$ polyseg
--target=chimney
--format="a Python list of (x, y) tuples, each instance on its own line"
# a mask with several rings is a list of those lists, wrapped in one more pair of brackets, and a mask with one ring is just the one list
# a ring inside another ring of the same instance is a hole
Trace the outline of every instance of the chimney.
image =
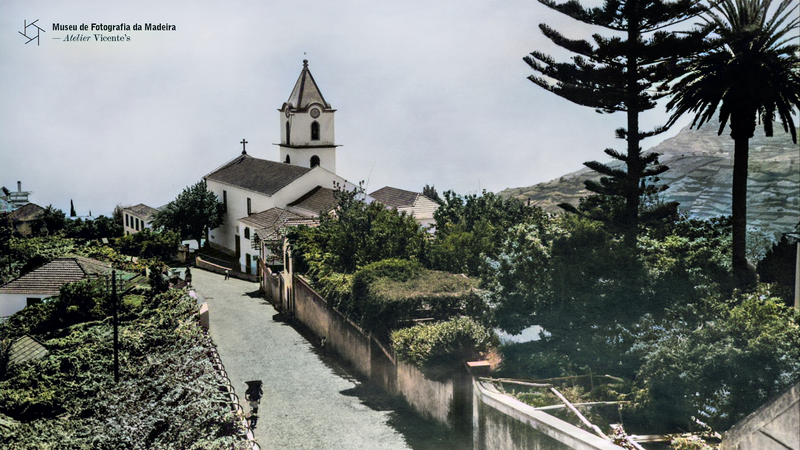
[(18, 181), (17, 184), (18, 188), (17, 191), (20, 192), (22, 191), (21, 186), (21, 181)]

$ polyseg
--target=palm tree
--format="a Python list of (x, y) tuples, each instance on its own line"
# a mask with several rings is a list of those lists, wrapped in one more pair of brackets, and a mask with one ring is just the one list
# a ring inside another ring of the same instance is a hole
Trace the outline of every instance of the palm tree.
[(796, 15), (798, 7), (796, 0), (782, 0), (774, 8), (771, 0), (717, 0), (704, 18), (716, 26), (715, 45), (685, 62), (685, 69), (670, 89), (673, 96), (666, 108), (673, 112), (669, 126), (687, 111), (695, 114), (692, 124), (699, 126), (708, 121), (719, 111), (719, 135), (730, 120), (731, 136), (734, 140), (734, 170), (732, 184), (732, 211), (733, 233), (732, 257), (733, 273), (739, 287), (746, 288), (755, 284), (755, 270), (746, 258), (746, 205), (749, 140), (754, 134), (758, 122), (762, 123), (766, 136), (772, 136), (776, 115), (785, 130), (791, 133), (793, 142), (798, 143), (793, 115), (795, 108), (800, 109), (800, 50), (798, 32), (800, 21)]

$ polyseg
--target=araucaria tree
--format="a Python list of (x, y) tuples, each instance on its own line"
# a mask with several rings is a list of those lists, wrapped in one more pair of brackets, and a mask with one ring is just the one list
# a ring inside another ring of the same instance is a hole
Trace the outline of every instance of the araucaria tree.
[(762, 123), (766, 136), (772, 136), (774, 120), (779, 119), (784, 129), (791, 133), (793, 141), (797, 143), (796, 130), (792, 115), (800, 106), (800, 20), (797, 16), (798, 4), (793, 0), (782, 0), (774, 9), (772, 0), (720, 0), (705, 17), (708, 22), (716, 26), (715, 40), (719, 45), (688, 60), (680, 78), (671, 87), (672, 98), (667, 107), (674, 111), (669, 123), (673, 123), (687, 111), (695, 114), (692, 126), (709, 122), (719, 109), (719, 135), (730, 120), (730, 135), (734, 140), (734, 167), (732, 183), (732, 214), (733, 228), (732, 261), (734, 275), (740, 287), (750, 287), (756, 282), (755, 271), (746, 258), (746, 224), (749, 139), (753, 137), (758, 121)]
[(203, 180), (183, 190), (176, 198), (157, 213), (153, 221), (154, 229), (162, 228), (178, 232), (182, 239), (193, 239), (197, 241), (199, 249), (202, 245), (202, 239), (207, 236), (208, 230), (220, 226), (223, 222), (225, 209), (223, 203), (217, 198), (215, 194), (207, 189), (207, 183)]
[(543, 23), (539, 26), (542, 33), (558, 46), (576, 54), (569, 63), (559, 63), (544, 53), (535, 51), (523, 59), (540, 75), (532, 75), (528, 78), (537, 85), (574, 103), (593, 108), (600, 113), (626, 112), (627, 121), (626, 127), (616, 129), (616, 136), (627, 141), (627, 153), (621, 153), (613, 149), (606, 149), (604, 153), (625, 164), (625, 169), (593, 161), (584, 164), (603, 175), (599, 183), (588, 179), (585, 183), (587, 189), (601, 196), (625, 199), (620, 212), (606, 216), (604, 220), (622, 232), (628, 247), (635, 248), (641, 213), (653, 217), (664, 216), (674, 211), (676, 204), (659, 205), (646, 211), (641, 206), (641, 197), (665, 189), (656, 187), (652, 182), (668, 168), (658, 163), (658, 153), (641, 153), (640, 140), (666, 131), (665, 126), (646, 132), (639, 129), (639, 114), (656, 107), (656, 100), (664, 95), (652, 87), (668, 78), (674, 56), (694, 51), (704, 32), (679, 35), (664, 29), (696, 15), (701, 9), (696, 0), (606, 0), (601, 8), (585, 8), (576, 0), (560, 3), (550, 0), (539, 0), (542, 4), (582, 22), (610, 30), (612, 35), (607, 37), (596, 34), (592, 36), (593, 42), (570, 39)]

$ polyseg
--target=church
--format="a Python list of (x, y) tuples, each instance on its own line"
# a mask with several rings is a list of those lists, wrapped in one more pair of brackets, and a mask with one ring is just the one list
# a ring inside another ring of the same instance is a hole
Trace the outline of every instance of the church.
[[(308, 67), (308, 61), (304, 59), (301, 73), (288, 99), (279, 109), (279, 162), (255, 158), (247, 154), (245, 139), (241, 154), (203, 177), (209, 190), (221, 200), (225, 208), (225, 220), (221, 226), (208, 232), (211, 247), (236, 257), (241, 272), (257, 275), (258, 259), (262, 258), (267, 265), (280, 263), (280, 255), (271, 255), (265, 242), (279, 240), (279, 232), (282, 227), (303, 224), (313, 224), (320, 214), (325, 214), (336, 208), (335, 189), (353, 190), (358, 187), (336, 174), (336, 149), (334, 117), (336, 111), (324, 98)], [(430, 227), (438, 204), (418, 193), (385, 187), (366, 197), (367, 202), (377, 200), (389, 207), (410, 214), (421, 226)]]
[(262, 249), (258, 242), (274, 235), (287, 222), (313, 218), (334, 208), (336, 203), (333, 193), (336, 186), (352, 191), (356, 186), (336, 174), (336, 147), (334, 129), (334, 117), (336, 110), (325, 100), (308, 67), (308, 61), (304, 59), (301, 73), (288, 99), (279, 110), (280, 148), (280, 162), (255, 158), (247, 154), (244, 139), (242, 154), (203, 177), (208, 187), (224, 204), (226, 213), (223, 225), (209, 231), (209, 244), (214, 248), (235, 256), (243, 273), (255, 274), (258, 260)]

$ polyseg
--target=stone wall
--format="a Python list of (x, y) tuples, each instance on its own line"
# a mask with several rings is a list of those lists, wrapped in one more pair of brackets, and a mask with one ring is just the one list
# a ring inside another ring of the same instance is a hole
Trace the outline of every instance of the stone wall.
[(777, 398), (766, 404), (732, 427), (729, 431), (724, 434), (721, 446), (723, 450), (747, 450), (751, 449), (770, 450), (800, 450), (800, 382)]
[(492, 385), (475, 380), (473, 386), (473, 450), (484, 450), (501, 449), (508, 450), (619, 450), (621, 447), (539, 410), (499, 392)]
[(370, 337), (362, 330), (335, 310), (301, 278), (295, 276), (294, 295), (294, 316), (321, 339), (325, 339), (325, 346), (334, 350), (354, 366), (358, 372), (367, 377), (371, 376), (371, 360)]

